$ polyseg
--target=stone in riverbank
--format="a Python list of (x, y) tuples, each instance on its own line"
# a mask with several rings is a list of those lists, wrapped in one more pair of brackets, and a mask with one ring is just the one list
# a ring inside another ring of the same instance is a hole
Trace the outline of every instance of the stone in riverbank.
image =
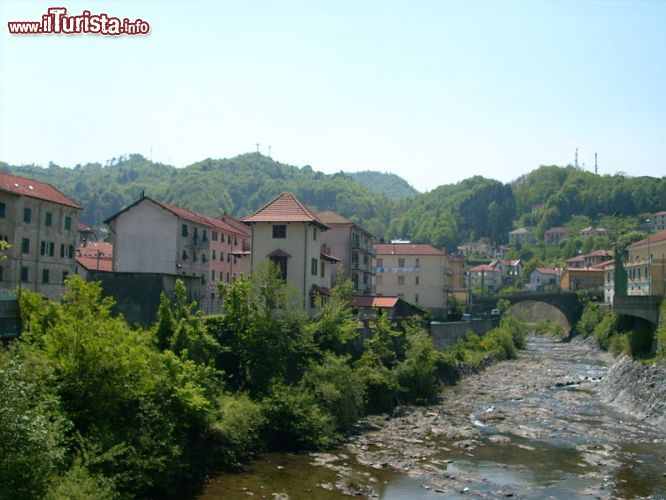
[(599, 395), (603, 401), (637, 418), (645, 421), (666, 433), (666, 362), (655, 365), (645, 366), (627, 356), (621, 356), (614, 363), (599, 387)]

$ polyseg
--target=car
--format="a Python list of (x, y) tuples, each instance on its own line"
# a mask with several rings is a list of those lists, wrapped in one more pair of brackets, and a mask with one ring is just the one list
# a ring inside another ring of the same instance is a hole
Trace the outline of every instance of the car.
[(491, 316), (493, 317), (497, 317), (501, 316), (499, 309), (492, 309), (491, 312)]
[(462, 316), (461, 320), (464, 321), (471, 321), (472, 317), (471, 314), (464, 313), (466, 314), (462, 314)]

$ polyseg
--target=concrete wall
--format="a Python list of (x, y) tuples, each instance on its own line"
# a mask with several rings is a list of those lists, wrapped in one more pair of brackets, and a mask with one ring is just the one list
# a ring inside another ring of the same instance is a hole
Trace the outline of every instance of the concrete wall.
[(452, 346), (458, 340), (463, 338), (469, 331), (481, 336), (485, 335), (490, 330), (499, 324), (499, 320), (483, 319), (462, 322), (431, 323), (430, 328), (430, 333), (437, 350), (444, 350)]

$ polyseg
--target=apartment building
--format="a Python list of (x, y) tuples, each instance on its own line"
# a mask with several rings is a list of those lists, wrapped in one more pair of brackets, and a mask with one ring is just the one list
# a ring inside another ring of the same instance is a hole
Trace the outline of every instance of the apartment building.
[(558, 290), (560, 286), (560, 282), (563, 272), (564, 271), (560, 268), (541, 267), (543, 268), (537, 268), (530, 273), (529, 289), (538, 292), (554, 292)]
[(653, 214), (650, 218), (649, 226), (650, 232), (658, 232), (666, 229), (666, 211), (661, 211)]
[[(199, 278), (199, 284), (193, 292), (194, 300), (207, 302), (217, 300), (219, 296), (218, 282), (230, 283), (242, 273), (247, 273), (249, 268), (244, 257), (244, 249), (249, 247), (248, 233), (220, 218), (215, 218), (144, 196), (105, 221), (111, 229), (114, 246), (113, 261), (113, 271), (119, 273), (147, 273)], [(193, 279), (188, 279), (188, 283), (196, 283)]]
[(604, 228), (599, 227), (597, 228), (590, 226), (583, 229), (579, 232), (581, 238), (596, 237), (604, 237), (608, 236), (608, 231)]
[(0, 288), (11, 291), (18, 288), (31, 290), (40, 293), (49, 299), (58, 300), (62, 294), (64, 279), (75, 271), (74, 263), (77, 234), (78, 215), (81, 209), (77, 203), (49, 184), (22, 177), (0, 173), (0, 239), (7, 241), (12, 247), (6, 252), (7, 260), (0, 263)]
[(374, 248), (376, 252), (376, 295), (381, 296), (394, 296), (428, 309), (437, 318), (443, 318), (447, 316), (448, 294), (453, 291), (452, 280), (453, 272), (448, 265), (448, 258), (444, 252), (428, 244), (391, 243), (389, 244), (375, 244)]
[(294, 194), (286, 192), (279, 195), (254, 213), (240, 220), (252, 227), (252, 245), (250, 267), (251, 272), (268, 260), (277, 266), (286, 282), (299, 291), (304, 310), (309, 313), (314, 313), (326, 300), (330, 292), (331, 280), (331, 266), (340, 260), (332, 255), (323, 244), (321, 233), (330, 229), (319, 217), (300, 201)]
[(488, 292), (497, 292), (502, 286), (502, 273), (499, 269), (487, 264), (482, 264), (473, 267), (468, 270), (468, 283), (470, 290), (476, 289), (480, 290), (481, 294)]
[(332, 254), (340, 259), (340, 263), (333, 265), (332, 270), (332, 281), (335, 281), (339, 269), (343, 269), (345, 276), (352, 281), (356, 295), (372, 295), (375, 291), (375, 251), (373, 247), (375, 237), (368, 231), (344, 217), (332, 211), (325, 211), (317, 214), (318, 218), (331, 228), (321, 234), (322, 241), (330, 250)]

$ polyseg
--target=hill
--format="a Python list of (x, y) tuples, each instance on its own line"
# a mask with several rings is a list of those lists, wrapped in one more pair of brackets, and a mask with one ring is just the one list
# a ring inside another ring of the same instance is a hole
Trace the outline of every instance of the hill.
[(404, 179), (395, 174), (389, 173), (384, 173), (373, 171), (362, 171), (347, 174), (354, 180), (362, 184), (374, 192), (384, 194), (394, 199), (400, 199), (410, 197), (420, 193)]

